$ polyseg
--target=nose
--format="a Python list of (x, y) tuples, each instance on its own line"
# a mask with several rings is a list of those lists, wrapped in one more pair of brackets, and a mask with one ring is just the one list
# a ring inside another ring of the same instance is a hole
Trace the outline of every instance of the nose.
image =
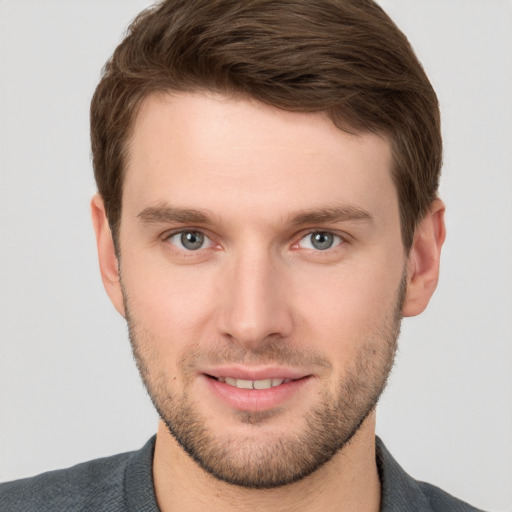
[(286, 281), (286, 271), (272, 255), (265, 251), (246, 250), (231, 261), (228, 270), (224, 275), (223, 293), (219, 327), (223, 336), (235, 341), (246, 349), (255, 350), (276, 339), (288, 337), (291, 333), (293, 325), (292, 308), (292, 298), (287, 290)]

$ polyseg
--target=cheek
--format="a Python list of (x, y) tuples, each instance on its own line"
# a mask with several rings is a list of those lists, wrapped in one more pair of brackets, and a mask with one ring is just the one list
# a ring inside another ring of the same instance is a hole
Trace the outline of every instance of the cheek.
[(173, 346), (173, 353), (181, 353), (192, 343), (197, 343), (204, 334), (205, 327), (214, 309), (216, 296), (209, 270), (189, 267), (174, 267), (159, 263), (151, 265), (147, 260), (143, 261), (133, 258), (121, 267), (123, 284), (128, 301), (128, 307), (132, 319), (136, 322), (138, 330), (144, 330), (151, 338), (151, 343), (158, 349), (162, 356)]
[(306, 338), (313, 338), (322, 344), (322, 349), (331, 354), (338, 360), (349, 360), (358, 350), (363, 342), (372, 340), (379, 337), (393, 324), (401, 279), (401, 267), (395, 264), (389, 272), (385, 266), (366, 265), (358, 267), (347, 267), (324, 274), (320, 272), (315, 275), (309, 275), (307, 281), (303, 281), (297, 288), (302, 290), (300, 296), (299, 316)]

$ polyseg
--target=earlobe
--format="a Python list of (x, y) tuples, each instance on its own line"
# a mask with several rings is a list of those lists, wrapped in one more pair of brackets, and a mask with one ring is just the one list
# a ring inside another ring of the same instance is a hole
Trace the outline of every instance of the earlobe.
[(98, 256), (101, 275), (104, 287), (112, 303), (119, 313), (124, 317), (125, 315), (122, 291), (119, 273), (119, 265), (111, 232), (106, 215), (102, 197), (98, 193), (91, 199), (91, 215), (96, 237)]
[(409, 253), (407, 265), (407, 292), (402, 311), (404, 317), (416, 316), (424, 311), (437, 286), (439, 271), (440, 256), (446, 233), (444, 218), (445, 208), (444, 204), (439, 198), (433, 201), (429, 211), (416, 228), (413, 244)]

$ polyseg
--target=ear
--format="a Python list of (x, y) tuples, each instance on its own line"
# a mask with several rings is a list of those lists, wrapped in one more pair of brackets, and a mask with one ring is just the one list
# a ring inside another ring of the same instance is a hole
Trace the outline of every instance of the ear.
[(91, 200), (91, 215), (96, 237), (98, 256), (101, 275), (104, 287), (114, 306), (123, 317), (125, 316), (124, 305), (119, 273), (119, 265), (110, 228), (107, 219), (104, 205), (102, 197), (97, 193)]
[(445, 208), (444, 203), (439, 199), (435, 199), (428, 212), (416, 228), (413, 243), (408, 256), (407, 267), (407, 291), (402, 313), (404, 317), (416, 316), (424, 311), (437, 286), (439, 274), (440, 253), (446, 234), (444, 219)]

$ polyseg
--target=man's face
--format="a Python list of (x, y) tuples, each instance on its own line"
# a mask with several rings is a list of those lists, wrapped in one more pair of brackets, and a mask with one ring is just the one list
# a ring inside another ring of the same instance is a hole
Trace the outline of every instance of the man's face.
[(397, 194), (391, 178), (390, 143), (373, 133), (356, 136), (339, 131), (324, 115), (287, 112), (252, 101), (213, 95), (176, 94), (148, 98), (134, 129), (124, 186), (120, 240), (120, 270), (125, 312), (138, 365), (153, 401), (165, 423), (181, 445), (205, 469), (220, 479), (250, 487), (272, 487), (300, 479), (327, 462), (352, 436), (374, 408), (392, 365), (404, 292), (405, 257), (401, 240)]

